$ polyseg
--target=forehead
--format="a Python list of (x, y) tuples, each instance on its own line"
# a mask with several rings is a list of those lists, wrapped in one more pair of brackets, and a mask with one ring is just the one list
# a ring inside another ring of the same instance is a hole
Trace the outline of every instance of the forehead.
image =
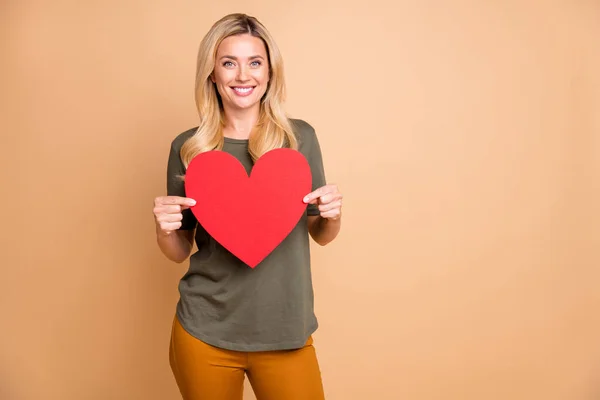
[(220, 44), (217, 50), (217, 55), (220, 56), (229, 55), (239, 57), (251, 57), (256, 55), (260, 55), (266, 58), (266, 49), (264, 43), (260, 38), (247, 34), (237, 35), (226, 37)]

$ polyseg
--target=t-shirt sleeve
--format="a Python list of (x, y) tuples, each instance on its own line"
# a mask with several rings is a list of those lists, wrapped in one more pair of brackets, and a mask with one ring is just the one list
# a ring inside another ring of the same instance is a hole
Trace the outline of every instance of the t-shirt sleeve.
[[(178, 150), (172, 144), (170, 148), (170, 152), (168, 160), (167, 171), (167, 195), (174, 196), (186, 197), (184, 181), (183, 178), (185, 174), (185, 169)], [(197, 224), (197, 220), (189, 208), (182, 212), (183, 215), (182, 226), (178, 229), (183, 230), (191, 230), (195, 228)]]
[[(310, 142), (308, 150), (308, 155), (307, 159), (311, 168), (312, 178), (312, 191), (326, 185), (326, 181), (321, 150), (317, 135), (316, 136), (315, 130), (311, 128), (309, 137)], [(318, 209), (318, 205), (314, 204), (308, 204), (307, 209), (307, 215), (313, 216), (320, 215), (320, 211)]]

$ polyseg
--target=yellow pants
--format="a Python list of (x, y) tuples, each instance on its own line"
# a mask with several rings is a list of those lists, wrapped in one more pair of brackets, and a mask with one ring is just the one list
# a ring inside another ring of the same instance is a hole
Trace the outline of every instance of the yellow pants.
[(246, 374), (258, 400), (324, 400), (323, 385), (312, 337), (307, 342), (302, 348), (296, 350), (251, 352), (241, 352), (222, 349), (207, 344), (190, 335), (181, 325), (176, 316), (173, 323), (170, 347), (170, 364), (177, 384), (184, 400), (241, 400), (243, 396), (243, 385)]

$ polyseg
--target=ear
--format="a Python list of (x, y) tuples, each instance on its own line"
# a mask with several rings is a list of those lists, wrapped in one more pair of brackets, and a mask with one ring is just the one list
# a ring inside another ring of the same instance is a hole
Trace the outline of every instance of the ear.
[(214, 75), (214, 70), (209, 76), (212, 82), (215, 83), (216, 83), (216, 81)]

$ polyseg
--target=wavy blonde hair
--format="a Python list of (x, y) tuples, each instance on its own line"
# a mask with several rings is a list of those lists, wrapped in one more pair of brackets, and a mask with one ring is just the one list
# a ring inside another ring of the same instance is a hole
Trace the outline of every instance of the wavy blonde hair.
[(199, 126), (194, 134), (182, 146), (180, 155), (186, 168), (194, 157), (201, 152), (222, 149), (224, 141), (223, 131), (224, 119), (222, 102), (215, 85), (210, 78), (215, 66), (215, 60), (218, 47), (225, 38), (236, 35), (247, 34), (260, 38), (266, 46), (269, 64), (269, 80), (267, 89), (261, 101), (259, 118), (249, 138), (249, 151), (251, 158), (255, 161), (263, 154), (275, 148), (286, 147), (297, 149), (297, 140), (283, 106), (285, 98), (285, 86), (282, 56), (273, 38), (267, 30), (256, 18), (240, 13), (234, 13), (226, 16), (215, 22), (200, 44), (197, 61), (195, 89), (195, 100), (200, 119)]

